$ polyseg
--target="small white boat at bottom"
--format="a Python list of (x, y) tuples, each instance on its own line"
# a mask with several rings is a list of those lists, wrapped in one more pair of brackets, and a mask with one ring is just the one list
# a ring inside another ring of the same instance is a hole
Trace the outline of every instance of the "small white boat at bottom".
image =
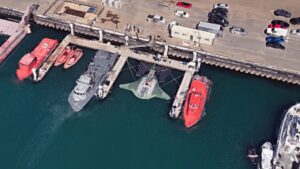
[(271, 143), (270, 142), (266, 142), (262, 145), (261, 150), (261, 161), (258, 166), (258, 169), (272, 169), (272, 165), (273, 155), (274, 151), (273, 153), (273, 147)]

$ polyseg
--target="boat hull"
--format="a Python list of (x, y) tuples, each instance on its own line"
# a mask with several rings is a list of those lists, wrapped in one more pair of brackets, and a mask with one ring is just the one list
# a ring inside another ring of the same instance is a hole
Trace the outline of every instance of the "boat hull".
[(42, 64), (45, 60), (52, 52), (57, 46), (58, 45), (58, 41), (55, 39), (44, 38), (37, 46), (33, 51), (29, 53), (24, 55), (20, 60), (18, 69), (16, 71), (17, 78), (21, 81), (27, 78), (32, 75), (34, 69), (37, 70)]
[(83, 53), (81, 49), (77, 48), (72, 56), (68, 58), (64, 64), (64, 69), (67, 69), (75, 65), (83, 55)]
[(198, 75), (194, 76), (191, 83), (190, 88), (185, 101), (183, 115), (184, 120), (184, 124), (186, 128), (189, 128), (193, 126), (201, 119), (207, 97), (211, 82), (206, 78), (206, 77)]
[(54, 65), (56, 67), (61, 65), (65, 63), (68, 59), (69, 58), (73, 56), (75, 52), (70, 46), (67, 46), (58, 57), (55, 62)]
[[(78, 112), (84, 108), (84, 107), (95, 94), (98, 89), (99, 85), (103, 84), (107, 78), (107, 74), (111, 69), (118, 58), (116, 54), (113, 54), (109, 52), (100, 50), (96, 54), (89, 64), (86, 70), (80, 77), (76, 82), (77, 84), (74, 88), (70, 94), (68, 98), (68, 101), (73, 111)], [(93, 79), (86, 82), (84, 81), (84, 79)]]
[(300, 141), (300, 129), (299, 131), (300, 123), (300, 103), (299, 103), (289, 108), (284, 117), (281, 123), (277, 140), (277, 142), (274, 155), (273, 164), (276, 169), (279, 168), (290, 169), (295, 168), (299, 168), (296, 166), (300, 164), (300, 153), (299, 149)]

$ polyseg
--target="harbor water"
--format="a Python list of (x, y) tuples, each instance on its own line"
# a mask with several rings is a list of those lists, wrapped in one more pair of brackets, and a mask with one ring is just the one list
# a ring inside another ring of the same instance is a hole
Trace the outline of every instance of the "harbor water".
[[(206, 106), (206, 114), (195, 128), (189, 129), (184, 129), (182, 119), (170, 120), (168, 114), (172, 102), (160, 99), (143, 100), (137, 99), (131, 92), (118, 88), (119, 84), (130, 82), (138, 78), (133, 76), (134, 70), (127, 67), (121, 73), (108, 98), (103, 101), (92, 99), (80, 113), (74, 113), (68, 104), (67, 99), (69, 94), (75, 85), (75, 81), (85, 69), (91, 57), (96, 53), (92, 50), (84, 49), (84, 57), (72, 68), (65, 70), (61, 67), (51, 69), (44, 79), (38, 83), (32, 83), (31, 79), (20, 83), (16, 77), (15, 73), (19, 59), (26, 53), (32, 50), (42, 38), (47, 37), (62, 40), (67, 33), (34, 25), (33, 31), (12, 53), (0, 67), (0, 169), (121, 169), (186, 169), (190, 168), (213, 169), (248, 169), (255, 168), (246, 159), (247, 146), (260, 146), (264, 141), (268, 140), (274, 143), (283, 111), (300, 100), (300, 87), (288, 84), (239, 73), (225, 69), (204, 65), (202, 65), (200, 73), (212, 80), (213, 84), (211, 94)], [(164, 83), (162, 87), (171, 97), (175, 95), (182, 73), (173, 71), (171, 77), (178, 80)], [(133, 67), (138, 63), (130, 60), (129, 65)]]

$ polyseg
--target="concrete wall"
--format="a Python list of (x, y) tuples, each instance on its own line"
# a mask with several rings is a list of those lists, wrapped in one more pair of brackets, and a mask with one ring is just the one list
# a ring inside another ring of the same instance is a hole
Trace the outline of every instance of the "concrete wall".
[[(223, 56), (205, 52), (206, 51), (197, 51), (198, 55), (204, 63), (233, 70), (242, 72), (247, 74), (251, 74), (272, 79), (274, 79), (285, 82), (300, 85), (300, 74), (296, 72), (292, 72), (288, 70), (276, 67), (268, 66), (264, 65), (260, 65), (256, 63), (252, 63)], [(40, 15), (32, 15), (36, 23), (45, 26), (67, 31), (70, 31), (69, 23), (64, 21)], [(196, 50), (180, 46), (169, 44), (169, 50), (168, 55), (185, 59), (192, 58), (192, 51)], [(95, 37), (99, 36), (98, 35), (98, 28), (95, 28), (88, 26), (80, 24), (74, 24), (74, 32)], [(120, 33), (112, 32), (114, 31), (104, 30), (103, 35), (103, 39), (124, 44), (124, 35), (120, 35)], [(22, 17), (23, 12), (11, 9), (0, 7), (0, 14), (13, 15), (13, 16)], [(163, 55), (165, 42), (156, 41), (156, 45), (151, 50), (162, 53)], [(134, 45), (140, 45), (148, 42), (143, 42), (134, 38), (129, 37), (129, 44)]]
[(208, 32), (200, 30), (190, 28), (176, 25), (173, 25), (171, 29), (171, 36), (176, 38), (180, 38), (181, 39), (190, 41), (195, 43), (202, 44), (212, 45), (215, 37), (217, 36), (213, 33)]

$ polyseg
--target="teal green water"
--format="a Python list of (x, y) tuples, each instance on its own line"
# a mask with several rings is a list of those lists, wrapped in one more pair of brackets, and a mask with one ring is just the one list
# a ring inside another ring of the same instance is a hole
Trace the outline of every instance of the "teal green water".
[[(35, 84), (28, 80), (21, 82), (16, 81), (15, 71), (18, 61), (23, 54), (31, 50), (44, 36), (61, 39), (67, 34), (50, 29), (34, 26), (34, 33), (25, 38), (24, 42), (18, 47), (0, 67), (0, 169), (128, 169), (190, 169), (194, 168), (209, 169), (248, 169), (253, 168), (244, 156), (248, 146), (253, 145), (259, 146), (262, 142), (267, 140), (276, 141), (276, 133), (283, 110), (300, 100), (300, 87), (283, 83), (246, 75), (224, 69), (203, 65), (200, 73), (209, 77), (213, 82), (213, 89), (206, 107), (206, 115), (195, 128), (188, 130), (184, 128), (182, 120), (173, 121), (168, 118), (168, 114), (171, 102), (159, 99), (145, 100), (139, 100), (130, 92), (116, 87), (121, 83), (126, 83), (134, 80), (129, 70), (123, 71), (117, 81), (113, 90), (107, 99), (100, 102), (94, 99), (79, 113), (73, 113), (67, 102), (68, 95), (74, 86), (75, 81), (84, 70), (89, 60), (95, 51), (84, 49), (84, 58), (74, 67), (68, 70), (60, 68), (53, 68), (42, 82)], [(174, 82), (162, 85), (169, 94), (174, 96), (178, 85)], [(181, 72), (173, 72), (174, 77), (180, 76)], [(131, 60), (132, 65), (137, 64)]]

